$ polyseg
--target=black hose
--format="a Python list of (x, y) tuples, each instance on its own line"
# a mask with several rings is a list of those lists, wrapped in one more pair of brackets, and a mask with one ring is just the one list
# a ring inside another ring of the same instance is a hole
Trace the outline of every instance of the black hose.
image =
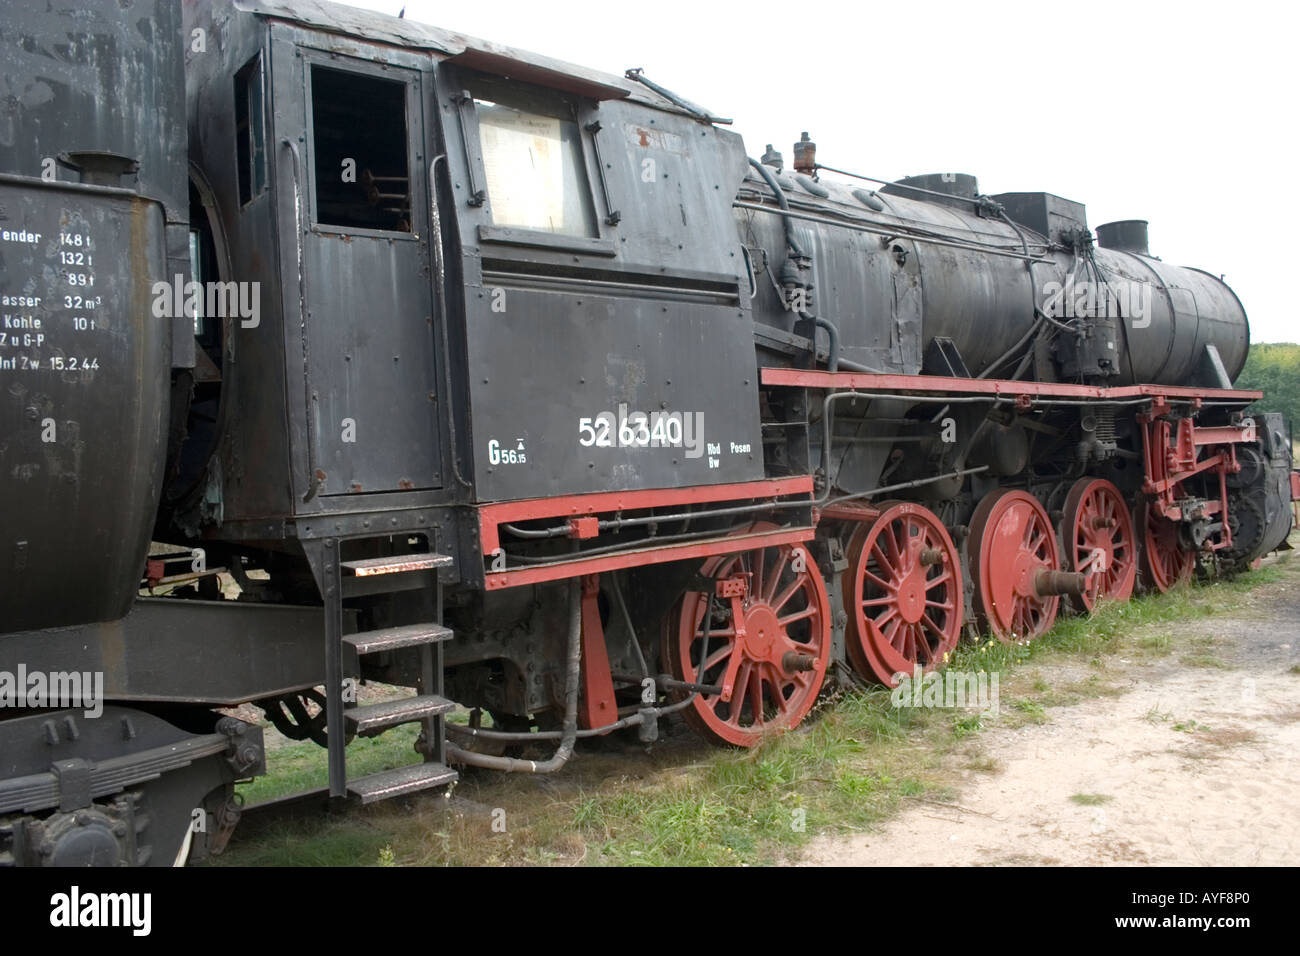
[[(880, 370), (871, 368), (839, 357), (837, 361), (839, 367), (851, 371), (872, 374), (883, 374)], [(832, 372), (836, 369), (830, 369)]]
[[(828, 337), (827, 371), (836, 372), (842, 367), (851, 371), (866, 372), (870, 373), (875, 371), (867, 367), (839, 358), (839, 335), (837, 327), (832, 321), (820, 316), (815, 316), (808, 313), (800, 313), (802, 318), (811, 319), (817, 326), (826, 330)], [(815, 331), (812, 340), (815, 354)]]
[[(693, 702), (698, 693), (692, 692), (687, 698), (669, 705), (644, 708), (613, 723), (596, 728), (577, 730), (575, 736), (579, 739), (587, 739), (598, 736), (603, 736), (617, 730), (644, 724), (648, 721), (680, 711)], [(562, 739), (563, 731), (545, 731), (511, 732), (468, 727), (456, 724), (447, 724), (448, 733), (474, 739), (510, 743), (522, 743)], [(490, 760), (500, 760), (512, 758), (497, 758), (456, 748), (458, 761), (494, 769), (504, 769), (495, 764), (475, 763), (477, 759)], [(520, 764), (541, 766), (530, 761), (516, 760)], [(461, 755), (471, 757), (475, 760), (461, 760)], [(540, 770), (530, 771), (524, 768), (523, 772), (545, 772)]]
[[(815, 326), (826, 329), (828, 337), (827, 371), (832, 372), (838, 371), (839, 362), (838, 358), (839, 344), (838, 330), (833, 323), (823, 318), (814, 316), (806, 312), (800, 312), (801, 317), (813, 321)], [(815, 361), (816, 341), (816, 334), (814, 329), (812, 340)]]
[(1044, 322), (1041, 314), (1031, 325), (1027, 332), (1012, 346), (975, 378), (983, 379), (988, 377), (998, 368), (1014, 356), (1038, 331)]
[[(769, 168), (751, 157), (748, 162), (760, 175), (774, 194), (774, 198), (782, 210), (789, 212), (790, 208), (789, 203), (775, 176)], [(793, 231), (793, 222), (789, 216), (782, 216), (785, 239), (791, 254), (803, 258), (807, 258), (795, 239)]]
[(448, 742), (446, 747), (448, 758), (460, 763), (508, 772), (549, 773), (560, 770), (571, 758), (578, 735), (578, 701), (580, 680), (582, 601), (579, 579), (572, 578), (569, 585), (570, 613), (567, 668), (565, 690), (565, 717), (558, 748), (550, 759), (542, 762), (479, 754), (464, 750)]

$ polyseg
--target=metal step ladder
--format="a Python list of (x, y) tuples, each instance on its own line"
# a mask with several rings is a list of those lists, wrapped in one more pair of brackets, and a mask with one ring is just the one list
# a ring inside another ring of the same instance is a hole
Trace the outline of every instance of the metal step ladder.
[[(453, 635), (442, 623), (442, 589), (436, 570), (451, 563), (450, 556), (428, 553), (340, 561), (339, 539), (324, 540), (321, 565), (325, 614), (326, 721), (330, 796), (351, 797), (365, 804), (450, 784), (459, 774), (446, 765), (444, 716), (456, 706), (443, 696), (443, 642)], [(411, 697), (348, 708), (344, 692), (344, 653), (355, 654), (359, 662), (364, 656), (418, 647), (419, 655), (419, 692)], [(429, 588), (433, 589), (434, 621), (343, 634), (343, 605), (346, 598)], [(421, 724), (424, 762), (353, 779), (347, 775), (346, 746), (350, 736), (375, 736), (393, 727), (417, 722)]]

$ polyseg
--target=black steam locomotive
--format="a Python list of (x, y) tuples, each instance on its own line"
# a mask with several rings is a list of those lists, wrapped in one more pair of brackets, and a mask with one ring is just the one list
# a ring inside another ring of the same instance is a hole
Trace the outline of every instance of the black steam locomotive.
[[(980, 194), (973, 176), (946, 174), (882, 182), (821, 165), (806, 133), (787, 166), (772, 147), (757, 161), (722, 120), (634, 71), (617, 78), (451, 33), (312, 0), (137, 1), (10, 8), (0, 28), (9, 110), (0, 127), (0, 865), (168, 863), (220, 849), (239, 816), (233, 782), (264, 770), (260, 730), (219, 710), (255, 701), (282, 733), (328, 747), (331, 794), (370, 801), (444, 785), (460, 764), (539, 773), (562, 767), (581, 738), (625, 729), (649, 744), (672, 712), (715, 741), (744, 746), (802, 721), (830, 676), (884, 681), (942, 664), (967, 628), (1022, 642), (1049, 630), (1064, 599), (1082, 612), (1145, 585), (1162, 591), (1204, 569), (1241, 569), (1284, 542), (1291, 525), (1291, 448), (1279, 416), (1248, 413), (1258, 394), (1231, 388), (1249, 349), (1245, 310), (1219, 278), (1152, 257), (1142, 221), (1088, 227), (1083, 205), (1044, 193)], [(347, 774), (347, 741), (418, 721), (422, 762), (366, 778)], [(405, 699), (356, 704), (361, 679), (413, 688)], [(472, 710), (468, 725), (445, 720), (456, 703)]]

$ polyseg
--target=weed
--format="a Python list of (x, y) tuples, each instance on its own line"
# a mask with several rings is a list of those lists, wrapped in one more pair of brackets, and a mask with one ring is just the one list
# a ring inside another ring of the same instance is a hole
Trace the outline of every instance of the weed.
[(1101, 794), (1081, 793), (1071, 795), (1070, 800), (1077, 804), (1087, 806), (1099, 805), (1111, 801), (1113, 797)]

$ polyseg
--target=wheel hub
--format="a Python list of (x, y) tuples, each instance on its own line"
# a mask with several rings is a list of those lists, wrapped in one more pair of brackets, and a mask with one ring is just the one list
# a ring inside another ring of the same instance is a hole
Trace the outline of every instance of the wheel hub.
[(1016, 552), (1012, 563), (1015, 594), (1023, 598), (1037, 598), (1038, 594), (1035, 584), (1036, 573), (1045, 567), (1044, 563), (1036, 559), (1033, 555), (1022, 550)]
[(904, 577), (898, 592), (899, 610), (900, 617), (908, 624), (915, 624), (920, 621), (925, 609), (925, 576), (921, 568), (916, 567)]
[(778, 643), (784, 643), (784, 633), (773, 610), (765, 604), (748, 606), (745, 611), (745, 635), (742, 646), (745, 655), (754, 660), (769, 661), (779, 661), (780, 654), (776, 653)]

